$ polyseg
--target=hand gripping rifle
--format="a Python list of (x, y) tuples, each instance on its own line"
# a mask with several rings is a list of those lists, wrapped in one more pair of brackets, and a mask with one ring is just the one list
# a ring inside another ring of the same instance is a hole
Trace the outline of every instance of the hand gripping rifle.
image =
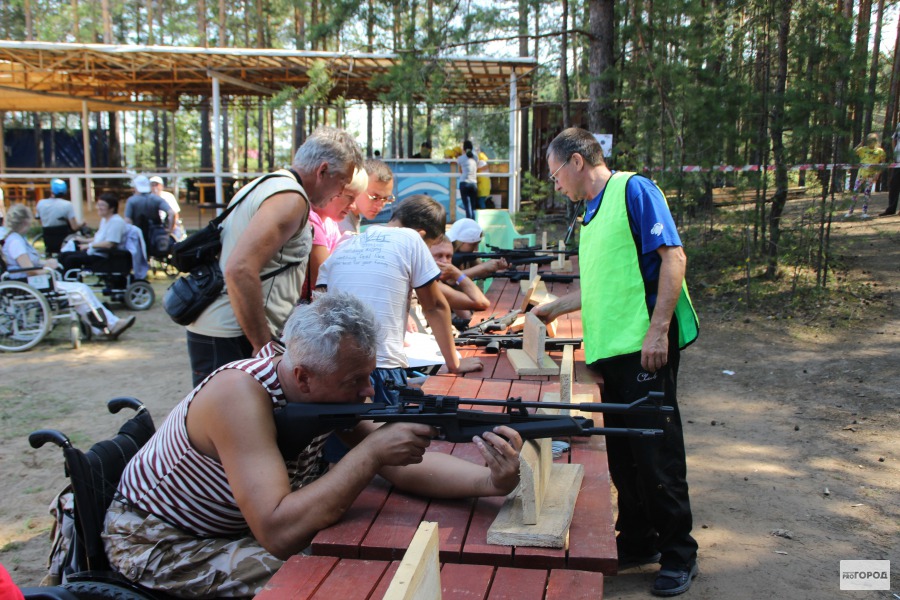
[[(523, 345), (523, 333), (513, 334), (469, 334), (461, 333), (455, 340), (455, 346), (468, 346), (485, 347), (485, 354), (498, 354), (501, 348), (514, 348), (521, 349)], [(549, 338), (545, 340), (545, 350), (562, 351), (564, 347), (570, 345), (580, 349), (582, 343), (582, 338)]]
[[(518, 398), (503, 400), (483, 400), (426, 394), (418, 389), (399, 386), (399, 402), (396, 406), (382, 403), (324, 404), (291, 402), (274, 410), (278, 447), (286, 459), (295, 459), (316, 437), (330, 431), (348, 429), (365, 420), (386, 423), (399, 422), (420, 423), (436, 427), (439, 431), (438, 439), (455, 443), (470, 442), (474, 436), (480, 436), (500, 425), (505, 425), (517, 431), (523, 439), (578, 436), (609, 435), (649, 437), (663, 435), (661, 429), (616, 428), (594, 427), (593, 420), (584, 417), (559, 414), (532, 413), (527, 409), (548, 408), (570, 409), (587, 412), (612, 413), (644, 412), (671, 413), (674, 408), (662, 405), (663, 393), (654, 392), (630, 404), (525, 402)], [(488, 406), (502, 409), (496, 412), (459, 408), (462, 405)]]

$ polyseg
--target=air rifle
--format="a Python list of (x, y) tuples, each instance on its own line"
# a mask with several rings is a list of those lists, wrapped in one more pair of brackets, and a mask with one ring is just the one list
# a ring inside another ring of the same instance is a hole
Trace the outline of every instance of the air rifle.
[[(483, 277), (476, 277), (476, 279), (498, 278), (507, 278), (513, 281), (520, 281), (529, 279), (530, 275), (529, 271), (507, 270), (503, 271), (497, 271), (493, 273), (484, 275)], [(560, 283), (571, 283), (573, 280), (580, 279), (580, 275), (568, 273), (544, 272), (540, 272), (536, 273), (540, 276), (542, 281), (549, 283), (559, 282)]]
[(508, 328), (516, 319), (520, 315), (522, 311), (518, 309), (511, 311), (505, 315), (498, 317), (493, 316), (483, 321), (460, 332), (460, 336), (484, 335), (492, 331), (497, 331)]
[(577, 251), (566, 250), (562, 252), (552, 249), (531, 248), (521, 249), (503, 249), (488, 245), (489, 252), (458, 252), (454, 254), (454, 260), (465, 262), (477, 259), (505, 259), (511, 266), (518, 266), (534, 264), (548, 264), (558, 259), (559, 254), (563, 254), (567, 257), (578, 255)]
[[(523, 345), (523, 335), (519, 333), (506, 335), (496, 334), (474, 334), (466, 335), (460, 334), (455, 340), (455, 346), (472, 346), (485, 347), (485, 354), (498, 354), (501, 348), (512, 348), (521, 349)], [(545, 350), (560, 351), (565, 347), (570, 345), (580, 349), (582, 342), (582, 338), (551, 338), (547, 337), (545, 343)]]
[[(383, 423), (402, 422), (426, 424), (439, 429), (438, 438), (452, 443), (469, 442), (500, 425), (505, 425), (517, 431), (523, 439), (536, 439), (554, 437), (609, 435), (644, 437), (662, 436), (663, 430), (654, 429), (594, 427), (593, 420), (584, 417), (561, 414), (530, 413), (527, 409), (550, 408), (605, 413), (671, 413), (674, 408), (662, 405), (663, 394), (656, 392), (629, 404), (524, 402), (519, 398), (504, 400), (485, 400), (426, 394), (418, 389), (399, 386), (399, 402), (395, 406), (383, 403), (323, 404), (291, 402), (274, 410), (278, 447), (286, 459), (294, 459), (317, 437), (331, 431), (349, 429), (366, 420)], [(490, 406), (494, 411), (463, 409), (460, 405)]]

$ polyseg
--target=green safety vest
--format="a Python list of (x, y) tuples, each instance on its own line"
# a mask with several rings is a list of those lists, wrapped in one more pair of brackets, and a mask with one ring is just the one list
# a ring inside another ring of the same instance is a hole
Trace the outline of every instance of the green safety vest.
[[(582, 229), (579, 250), (579, 265), (581, 276), (582, 315), (586, 363), (640, 352), (650, 323), (650, 309), (647, 303), (647, 295), (639, 261), (639, 251), (630, 226), (626, 200), (626, 184), (635, 173), (617, 172), (607, 182), (600, 207), (587, 226)], [(683, 348), (696, 339), (699, 332), (698, 319), (690, 300), (686, 284), (682, 281), (682, 291), (675, 309), (679, 330), (679, 348)]]

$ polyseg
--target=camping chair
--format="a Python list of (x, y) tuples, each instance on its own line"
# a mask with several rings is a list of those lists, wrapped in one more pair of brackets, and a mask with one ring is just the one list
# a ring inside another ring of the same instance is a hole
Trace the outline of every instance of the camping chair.
[(63, 449), (65, 469), (74, 495), (74, 531), (63, 563), (61, 586), (26, 588), (22, 590), (27, 599), (108, 598), (119, 598), (127, 600), (161, 598), (156, 592), (149, 592), (133, 584), (112, 570), (106, 556), (101, 535), (107, 510), (116, 495), (119, 481), (126, 465), (155, 432), (155, 426), (149, 413), (139, 400), (128, 397), (117, 397), (108, 402), (108, 410), (114, 414), (127, 407), (135, 410), (136, 414), (123, 424), (115, 437), (96, 443), (86, 453), (74, 447), (67, 436), (57, 430), (43, 429), (29, 434), (29, 443), (34, 448), (40, 448), (49, 441)]
[(504, 209), (478, 209), (476, 213), (476, 220), (483, 230), (482, 249), (489, 245), (505, 249), (515, 249), (517, 240), (525, 240), (525, 245), (532, 247), (535, 243), (535, 234), (521, 234), (516, 230), (509, 211)]

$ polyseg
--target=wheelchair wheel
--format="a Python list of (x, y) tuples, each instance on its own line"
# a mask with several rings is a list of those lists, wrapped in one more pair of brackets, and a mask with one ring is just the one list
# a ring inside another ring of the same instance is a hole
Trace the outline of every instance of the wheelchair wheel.
[(131, 310), (147, 310), (153, 305), (155, 298), (155, 293), (151, 285), (145, 281), (136, 281), (127, 287), (124, 294), (124, 302), (127, 308)]
[(0, 282), (0, 350), (14, 352), (28, 350), (34, 346), (47, 335), (51, 327), (52, 317), (50, 306), (46, 298), (34, 289), (23, 283), (15, 281)]
[(76, 581), (64, 584), (62, 587), (73, 594), (80, 600), (146, 600), (155, 596), (147, 595), (138, 592), (123, 585), (105, 582)]

